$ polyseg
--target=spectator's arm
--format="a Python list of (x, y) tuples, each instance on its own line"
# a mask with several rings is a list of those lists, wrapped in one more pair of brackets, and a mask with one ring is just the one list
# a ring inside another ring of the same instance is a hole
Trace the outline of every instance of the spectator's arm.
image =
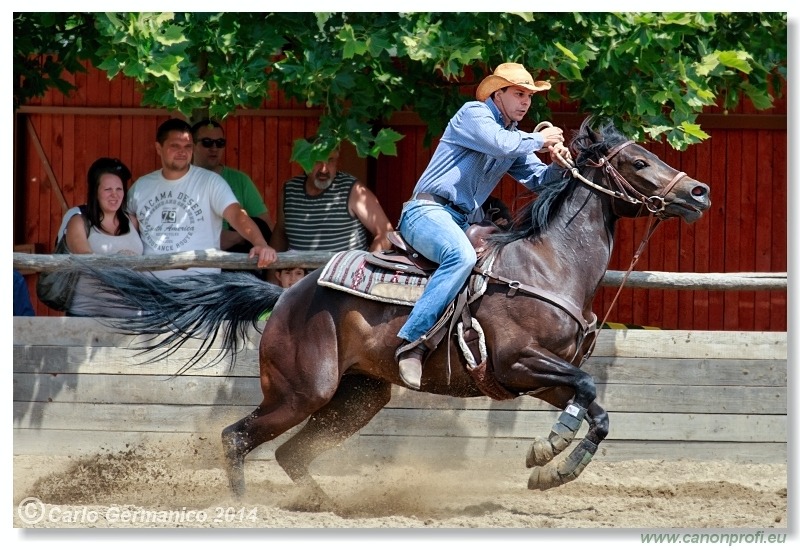
[[(223, 250), (227, 250), (246, 241), (240, 234), (232, 229), (223, 229), (221, 232), (221, 247)], [(261, 219), (269, 227), (270, 231), (274, 231), (274, 224), (271, 219), (268, 211), (254, 217)]]
[(269, 243), (272, 248), (279, 252), (283, 252), (288, 250), (288, 241), (285, 230), (284, 213), (283, 204), (285, 193), (285, 187), (284, 189), (278, 203), (277, 212), (277, 218), (272, 230), (271, 238)]
[(70, 219), (67, 225), (65, 235), (67, 246), (71, 253), (76, 254), (92, 254), (93, 252), (88, 241), (88, 237), (86, 233), (86, 226), (82, 215), (73, 215)]
[(132, 227), (138, 232), (139, 232), (139, 225), (138, 218), (134, 215), (129, 213), (128, 216), (129, 219)]
[(239, 233), (234, 230), (230, 229), (222, 229), (220, 236), (220, 245), (222, 250), (227, 250), (241, 243), (245, 242), (245, 240)]
[(257, 216), (256, 217), (262, 220), (266, 223), (270, 230), (270, 231), (274, 231), (275, 223), (273, 222), (269, 213), (269, 211), (265, 211), (265, 212)]
[(357, 181), (353, 187), (350, 195), (349, 206), (351, 213), (358, 218), (361, 222), (374, 237), (370, 247), (370, 251), (382, 250), (391, 248), (387, 235), (394, 230), (392, 225), (388, 219), (377, 198), (363, 183)]
[(261, 269), (266, 267), (277, 259), (276, 251), (267, 244), (257, 225), (250, 218), (246, 212), (239, 203), (231, 203), (223, 212), (223, 217), (229, 223), (231, 227), (253, 245), (249, 255), (251, 257), (258, 257), (257, 267)]

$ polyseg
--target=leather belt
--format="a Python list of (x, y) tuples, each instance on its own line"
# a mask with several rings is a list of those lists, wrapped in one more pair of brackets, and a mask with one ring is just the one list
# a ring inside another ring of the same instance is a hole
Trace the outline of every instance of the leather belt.
[(467, 216), (469, 213), (459, 206), (458, 206), (451, 201), (438, 195), (426, 193), (416, 193), (412, 198), (412, 200), (425, 200), (432, 201), (444, 206), (448, 206), (452, 208), (463, 215)]

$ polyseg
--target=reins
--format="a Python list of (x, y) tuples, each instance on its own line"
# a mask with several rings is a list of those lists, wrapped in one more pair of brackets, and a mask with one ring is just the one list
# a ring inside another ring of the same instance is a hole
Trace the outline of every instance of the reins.
[[(635, 143), (632, 139), (615, 146), (597, 161), (587, 161), (588, 166), (602, 170), (605, 178), (609, 185), (608, 189), (589, 180), (581, 174), (568, 149), (566, 159), (558, 152), (554, 152), (561, 165), (568, 169), (573, 177), (592, 189), (605, 194), (632, 204), (639, 204), (645, 206), (650, 214), (648, 218), (648, 226), (644, 236), (638, 248), (602, 321), (594, 332), (594, 338), (589, 348), (581, 360), (582, 365), (591, 355), (597, 342), (598, 337), (636, 264), (639, 260), (647, 244), (657, 228), (664, 219), (663, 213), (666, 206), (665, 198), (672, 189), (687, 174), (679, 171), (665, 187), (661, 194), (648, 197), (636, 190), (619, 172), (609, 161), (627, 146)], [(536, 126), (535, 131), (543, 127), (553, 126), (548, 122), (543, 122)], [(615, 184), (618, 190), (609, 188)]]
[[(619, 172), (609, 161), (626, 147), (636, 142), (632, 140), (628, 140), (614, 147), (596, 161), (587, 160), (587, 166), (602, 170), (610, 187), (604, 187), (595, 183), (583, 176), (567, 149), (567, 158), (563, 157), (559, 152), (554, 152), (561, 165), (568, 169), (573, 177), (577, 179), (587, 186), (599, 192), (635, 205), (640, 204), (645, 206), (650, 213), (662, 218), (663, 212), (666, 206), (665, 197), (676, 183), (686, 175), (684, 172), (678, 172), (664, 189), (663, 193), (659, 195), (647, 196), (635, 189)], [(551, 127), (552, 123), (545, 121), (538, 124), (534, 131), (538, 131), (544, 127)]]

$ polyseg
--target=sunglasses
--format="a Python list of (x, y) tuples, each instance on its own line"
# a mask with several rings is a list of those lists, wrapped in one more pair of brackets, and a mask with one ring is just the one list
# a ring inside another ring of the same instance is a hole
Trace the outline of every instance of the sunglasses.
[(205, 148), (210, 148), (215, 145), (217, 148), (224, 148), (226, 144), (226, 139), (224, 138), (215, 139), (207, 138), (202, 138), (199, 143)]

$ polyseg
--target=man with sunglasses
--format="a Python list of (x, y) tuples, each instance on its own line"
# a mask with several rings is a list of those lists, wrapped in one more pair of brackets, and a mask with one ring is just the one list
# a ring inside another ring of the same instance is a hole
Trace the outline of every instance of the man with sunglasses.
[[(227, 183), (216, 173), (191, 164), (193, 149), (191, 126), (184, 120), (173, 118), (162, 123), (157, 130), (155, 148), (161, 159), (162, 168), (139, 178), (130, 189), (128, 200), (128, 210), (138, 222), (145, 254), (163, 254), (220, 248), (220, 236), (223, 220), (252, 244), (248, 256), (257, 259), (257, 268), (264, 269), (278, 258), (275, 250), (269, 246), (256, 225), (242, 208)], [(217, 273), (219, 268), (196, 267), (185, 270), (176, 269), (155, 271), (156, 276), (164, 278), (190, 273)]]
[[(270, 217), (269, 211), (260, 193), (252, 180), (246, 173), (229, 167), (223, 164), (226, 142), (223, 129), (219, 122), (206, 118), (199, 121), (192, 126), (192, 134), (194, 143), (193, 156), (193, 164), (219, 174), (229, 185), (239, 203), (259, 228), (265, 240), (269, 242), (274, 225)], [(249, 252), (249, 244), (245, 238), (235, 231), (225, 221), (221, 235), (221, 249), (233, 252)]]

